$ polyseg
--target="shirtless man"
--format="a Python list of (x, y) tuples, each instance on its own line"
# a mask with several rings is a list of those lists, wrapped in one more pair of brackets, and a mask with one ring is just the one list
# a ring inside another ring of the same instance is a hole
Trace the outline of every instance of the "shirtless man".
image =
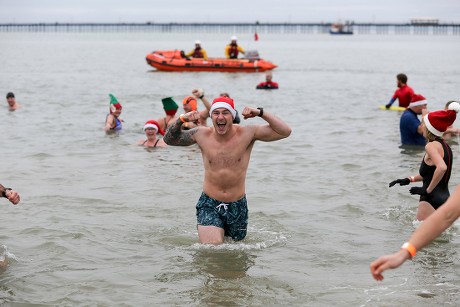
[(256, 140), (266, 141), (266, 142), (278, 140), (288, 137), (291, 132), (291, 128), (281, 120), (260, 108), (245, 107), (242, 113), (244, 119), (253, 118), (260, 115), (268, 124), (243, 126), (232, 123), (236, 113), (234, 106), (233, 99), (225, 97), (217, 97), (213, 102), (209, 111), (213, 125), (209, 127), (200, 126), (190, 130), (182, 130), (181, 127), (184, 123), (197, 120), (200, 112), (194, 111), (182, 114), (166, 133), (164, 139), (168, 145), (187, 146), (197, 143), (202, 153), (205, 174), (203, 186), (203, 192), (196, 206), (199, 242), (203, 244), (222, 244), (225, 236), (229, 236), (236, 240), (242, 240), (246, 236), (248, 215), (245, 186), (245, 180), (251, 152)]
[[(19, 194), (15, 191), (9, 188), (5, 188), (4, 186), (0, 184), (0, 193), (1, 197), (7, 198), (11, 203), (15, 205), (19, 203), (20, 199), (20, 198)], [(0, 255), (0, 269), (3, 269), (7, 267), (8, 263), (7, 258)]]
[(6, 97), (9, 107), (9, 111), (14, 111), (22, 106), (17, 102), (16, 102), (14, 93), (10, 92), (8, 93), (7, 93)]

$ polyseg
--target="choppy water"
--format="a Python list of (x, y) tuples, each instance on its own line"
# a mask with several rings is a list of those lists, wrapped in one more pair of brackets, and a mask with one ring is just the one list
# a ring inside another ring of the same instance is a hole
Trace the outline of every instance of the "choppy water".
[[(166, 73), (154, 71), (144, 62), (145, 55), (152, 50), (177, 48), (188, 50), (198, 38), (211, 56), (221, 56), (229, 34), (87, 33), (0, 33), (0, 93), (13, 91), (23, 108), (15, 112), (8, 112), (5, 101), (0, 110), (1, 147), (0, 183), (20, 191), (22, 202), (17, 207), (1, 199), (0, 244), (11, 265), (0, 273), (0, 305), (15, 306), (116, 306), (189, 305), (259, 306), (264, 305), (342, 306), (455, 305), (460, 303), (459, 235), (455, 226), (400, 269), (388, 272), (383, 283), (374, 282), (369, 272), (369, 263), (382, 254), (396, 251), (415, 228), (414, 219), (418, 200), (404, 187), (387, 188), (388, 182), (396, 178), (416, 174), (423, 152), (399, 149), (399, 113), (378, 110), (377, 106), (387, 102), (395, 89), (395, 75), (400, 72), (408, 73), (410, 85), (429, 100), (429, 109), (441, 109), (446, 101), (459, 98), (460, 65), (460, 42), (456, 36), (366, 36), (332, 37), (324, 35), (263, 35), (257, 44), (239, 34), (243, 47), (259, 50), (262, 56), (280, 65), (274, 72), (274, 80), (280, 83), (280, 91), (255, 91), (255, 85), (264, 79), (264, 74), (196, 73)], [(290, 138), (272, 143), (256, 143), (248, 171), (249, 233), (243, 243), (228, 242), (218, 248), (198, 245), (194, 205), (200, 195), (203, 171), (198, 147), (149, 150), (133, 145), (143, 137), (142, 128), (144, 121), (162, 116), (161, 97), (172, 96), (179, 101), (195, 87), (204, 88), (209, 98), (225, 90), (232, 95), (240, 112), (245, 105), (260, 106), (286, 120), (294, 129)], [(105, 115), (108, 110), (108, 93), (114, 93), (123, 105), (124, 130), (120, 135), (106, 136), (103, 131)], [(459, 144), (453, 143), (454, 161), (451, 188), (460, 182)]]

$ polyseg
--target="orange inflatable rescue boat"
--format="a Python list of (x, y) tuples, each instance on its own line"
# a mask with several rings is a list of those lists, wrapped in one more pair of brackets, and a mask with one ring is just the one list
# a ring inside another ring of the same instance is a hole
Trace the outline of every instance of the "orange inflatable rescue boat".
[(259, 58), (256, 51), (246, 53), (249, 57), (240, 59), (214, 58), (203, 59), (199, 58), (188, 58), (179, 50), (169, 50), (165, 51), (154, 51), (146, 56), (147, 63), (158, 70), (165, 71), (205, 71), (228, 72), (262, 72), (276, 68), (277, 66), (270, 62)]

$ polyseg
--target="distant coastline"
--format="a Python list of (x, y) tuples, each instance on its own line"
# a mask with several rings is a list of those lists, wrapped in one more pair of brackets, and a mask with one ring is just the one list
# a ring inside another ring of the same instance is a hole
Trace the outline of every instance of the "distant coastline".
[[(0, 24), (0, 32), (172, 32), (204, 32), (239, 33), (251, 33), (256, 31), (260, 33), (297, 34), (329, 34), (330, 27), (335, 23), (225, 23), (157, 23), (148, 22), (144, 23), (4, 23)], [(460, 35), (460, 23), (358, 23), (352, 22), (350, 26), (354, 34), (409, 35)]]

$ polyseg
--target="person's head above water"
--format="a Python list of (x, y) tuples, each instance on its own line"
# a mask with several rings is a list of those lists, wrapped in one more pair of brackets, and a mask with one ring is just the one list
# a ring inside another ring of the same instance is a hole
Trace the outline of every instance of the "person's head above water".
[(14, 94), (12, 92), (8, 92), (10, 93), (7, 93), (6, 98), (8, 103), (10, 107), (14, 107), (16, 103)]
[(191, 96), (188, 96), (183, 99), (183, 107), (185, 112), (197, 111), (197, 103), (196, 98)]
[(113, 94), (109, 94), (110, 100), (110, 112), (111, 114), (117, 111), (120, 111), (121, 113), (122, 108), (121, 104), (118, 101)]
[(146, 122), (143, 128), (144, 132), (149, 129), (153, 129), (154, 130), (158, 133), (162, 135), (164, 135), (164, 131), (161, 128), (158, 122), (154, 120), (150, 120)]
[(442, 137), (444, 133), (447, 129), (449, 127), (453, 124), (456, 119), (457, 114), (460, 110), (460, 103), (454, 101), (454, 102), (450, 103), (447, 110), (441, 110), (429, 112), (428, 114), (423, 117), (424, 123), (428, 131), (435, 135), (435, 136)]
[(408, 108), (412, 109), (415, 113), (420, 114), (422, 113), (422, 110), (426, 108), (428, 102), (427, 101), (425, 97), (419, 94), (414, 94), (408, 107)]
[(166, 114), (170, 116), (174, 116), (176, 113), (179, 107), (172, 97), (167, 97), (162, 99), (163, 108), (164, 108)]

